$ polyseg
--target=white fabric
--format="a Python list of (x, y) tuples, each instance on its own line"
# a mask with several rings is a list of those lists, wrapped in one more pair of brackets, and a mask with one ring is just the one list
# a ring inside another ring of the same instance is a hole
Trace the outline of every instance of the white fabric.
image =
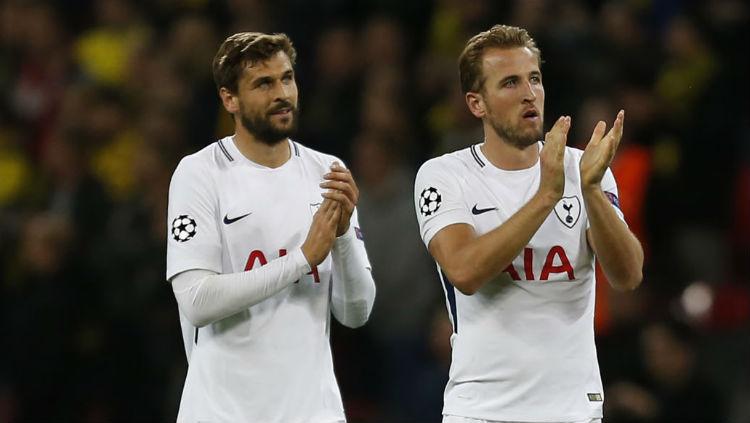
[(185, 271), (172, 278), (172, 287), (180, 309), (191, 324), (199, 328), (244, 310), (276, 294), (296, 281), (311, 269), (299, 247), (289, 254), (270, 261), (267, 265), (243, 272), (222, 274), (200, 269)]
[[(511, 422), (507, 421), (503, 422), (475, 419), (463, 417), (447, 415), (442, 418), (442, 423), (554, 423), (552, 422)], [(574, 422), (553, 422), (556, 423), (600, 423), (603, 421), (600, 419), (587, 419), (583, 420)]]
[[(333, 260), (330, 254), (320, 265), (277, 293), (231, 315), (196, 329), (187, 318), (190, 310), (179, 310), (189, 364), (177, 422), (337, 422), (345, 420), (342, 403), (333, 369), (329, 340)], [(290, 142), (291, 159), (278, 168), (267, 168), (247, 160), (228, 137), (184, 158), (176, 169), (171, 182), (168, 213), (169, 233), (166, 276), (168, 280), (185, 271), (201, 269), (223, 275), (246, 272), (245, 278), (264, 265), (273, 266), (274, 260), (288, 254), (294, 256), (306, 237), (314, 213), (322, 201), (320, 184), (335, 158)], [(357, 240), (355, 248), (361, 262), (369, 267), (363, 241)], [(359, 227), (356, 211), (351, 220), (351, 226)]]
[(353, 328), (359, 327), (365, 324), (369, 316), (373, 306), (376, 288), (370, 270), (370, 265), (362, 247), (362, 243), (356, 236), (356, 230), (351, 224), (348, 231), (336, 240), (332, 249), (333, 263), (332, 311), (337, 320), (345, 326)]
[[(463, 295), (450, 284), (438, 267), (454, 332), (452, 336), (452, 362), (444, 399), (443, 414), (495, 421), (575, 421), (602, 417), (602, 401), (590, 401), (588, 393), (603, 395), (594, 342), (593, 322), (595, 285), (594, 256), (586, 240), (587, 218), (579, 181), (579, 161), (583, 151), (568, 147), (565, 153), (565, 195), (508, 270), (486, 284), (472, 296)], [(493, 167), (477, 145), (427, 161), (419, 170), (415, 184), (415, 203), (422, 239), (427, 246), (434, 235), (449, 224), (462, 223), (470, 224), (479, 236), (499, 226), (520, 209), (538, 190), (540, 175), (539, 161), (529, 169), (506, 171)], [(604, 189), (616, 195), (617, 187), (609, 169), (602, 184)], [(429, 198), (439, 198), (423, 210), (420, 198), (424, 192), (437, 193)]]

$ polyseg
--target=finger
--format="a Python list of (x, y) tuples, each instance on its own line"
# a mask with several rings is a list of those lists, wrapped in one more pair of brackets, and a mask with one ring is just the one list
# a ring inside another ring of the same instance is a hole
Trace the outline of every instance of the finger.
[(571, 120), (570, 116), (565, 116), (562, 126), (560, 135), (561, 139), (560, 146), (560, 154), (563, 155), (565, 150), (565, 146), (567, 143), (567, 138), (571, 124)]
[(349, 170), (341, 164), (338, 162), (336, 161), (331, 164), (330, 169), (336, 171), (342, 171), (349, 172)]
[(353, 192), (353, 188), (350, 183), (339, 181), (331, 180), (327, 180), (320, 183), (319, 186), (323, 188), (335, 189), (344, 192)]
[(336, 180), (344, 182), (354, 182), (353, 178), (350, 172), (346, 171), (337, 170), (333, 170), (323, 175), (324, 179), (331, 180)]
[(339, 206), (336, 200), (324, 198), (323, 202), (316, 213), (316, 216), (320, 216), (324, 220), (333, 214), (335, 208)]
[(624, 129), (624, 120), (625, 114), (624, 110), (620, 110), (617, 116), (611, 131), (613, 138), (613, 149), (616, 150), (622, 138), (623, 133)]
[(319, 184), (320, 187), (325, 188), (332, 190), (336, 190), (340, 191), (346, 195), (352, 202), (356, 202), (356, 194), (353, 187), (349, 184), (343, 182), (335, 181), (326, 181)]
[(616, 137), (622, 135), (622, 127), (624, 115), (622, 114), (625, 113), (621, 110), (617, 115), (613, 125), (610, 130), (605, 137)]
[(324, 175), (324, 179), (329, 180), (335, 180), (349, 184), (352, 188), (353, 198), (356, 203), (359, 191), (355, 181), (351, 173), (347, 170), (345, 171), (337, 171), (328, 173)]
[(333, 227), (337, 227), (340, 217), (341, 211), (341, 207), (339, 203), (335, 201), (331, 201), (333, 205), (329, 211), (325, 216), (325, 222), (327, 226)]
[(330, 199), (324, 198), (324, 199), (321, 205), (318, 209), (318, 212), (325, 213), (331, 208), (334, 202), (334, 201)]
[(344, 207), (347, 212), (354, 210), (354, 205), (352, 201), (345, 195), (339, 191), (333, 191), (327, 191), (322, 194), (326, 199), (334, 200)]
[(546, 134), (545, 139), (546, 143), (550, 143), (559, 148), (561, 148), (566, 144), (567, 140), (567, 135), (569, 131), (571, 121), (569, 116), (561, 116), (556, 122), (553, 126), (551, 130)]
[(562, 116), (555, 124), (552, 129), (547, 135), (544, 149), (549, 149), (549, 156), (553, 158), (557, 161), (562, 161), (564, 158), (565, 148), (567, 141), (567, 137), (570, 127), (571, 120), (569, 116)]
[(545, 136), (545, 141), (551, 141), (556, 135), (560, 133), (566, 122), (565, 116), (562, 116), (558, 118), (558, 119), (554, 124), (550, 130)]
[(596, 144), (603, 138), (605, 130), (606, 130), (606, 123), (603, 121), (599, 121), (596, 125), (593, 131), (590, 139), (589, 144)]

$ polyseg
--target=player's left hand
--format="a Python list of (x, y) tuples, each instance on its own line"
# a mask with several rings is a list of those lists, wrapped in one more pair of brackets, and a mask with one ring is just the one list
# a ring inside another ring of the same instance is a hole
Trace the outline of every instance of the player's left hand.
[(585, 188), (598, 187), (607, 169), (610, 165), (614, 156), (623, 134), (624, 118), (624, 110), (620, 110), (610, 131), (605, 136), (606, 123), (600, 120), (595, 127), (590, 140), (585, 149), (580, 162), (580, 169), (581, 185)]
[(330, 172), (323, 175), (325, 181), (320, 184), (320, 187), (328, 189), (322, 194), (323, 197), (337, 201), (341, 207), (341, 214), (337, 229), (337, 237), (343, 235), (348, 230), (351, 216), (353, 213), (359, 197), (359, 191), (352, 175), (350, 171), (337, 162), (335, 162), (331, 165)]

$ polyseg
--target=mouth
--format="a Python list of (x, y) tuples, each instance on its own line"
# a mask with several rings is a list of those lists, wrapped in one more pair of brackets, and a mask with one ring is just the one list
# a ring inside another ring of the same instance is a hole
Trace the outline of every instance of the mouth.
[(280, 109), (279, 109), (269, 113), (270, 115), (283, 117), (290, 116), (292, 112), (292, 108), (288, 107)]
[(540, 118), (540, 114), (534, 107), (523, 112), (522, 117), (524, 120), (531, 121), (538, 121)]

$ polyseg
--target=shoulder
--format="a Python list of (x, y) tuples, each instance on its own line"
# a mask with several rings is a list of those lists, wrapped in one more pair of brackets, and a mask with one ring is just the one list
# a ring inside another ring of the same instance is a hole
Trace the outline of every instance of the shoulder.
[(428, 160), (421, 165), (417, 173), (417, 178), (424, 177), (430, 175), (442, 175), (446, 176), (462, 174), (467, 167), (474, 165), (481, 166), (481, 164), (478, 160), (478, 155), (475, 159), (473, 152), (473, 147), (470, 147), (441, 155)]
[(183, 157), (178, 164), (173, 174), (172, 179), (173, 184), (177, 181), (187, 181), (199, 183), (205, 183), (210, 181), (214, 173), (218, 172), (227, 167), (235, 160), (229, 153), (224, 145), (226, 139), (222, 139), (212, 143), (198, 151)]
[(291, 143), (292, 154), (297, 156), (308, 164), (328, 170), (333, 162), (338, 162), (343, 165), (346, 166), (343, 160), (333, 155), (325, 153), (319, 151), (292, 140)]

